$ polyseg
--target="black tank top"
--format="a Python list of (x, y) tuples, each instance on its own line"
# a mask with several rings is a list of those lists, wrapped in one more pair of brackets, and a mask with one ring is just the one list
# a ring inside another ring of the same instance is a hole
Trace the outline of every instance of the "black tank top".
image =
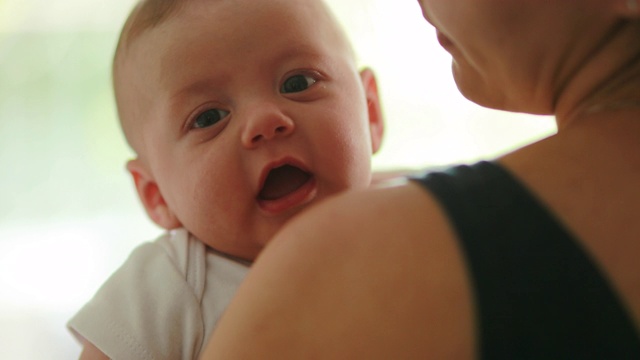
[(626, 309), (604, 275), (590, 256), (526, 188), (499, 165), (489, 162), (481, 162), (471, 166), (459, 166), (443, 172), (429, 173), (415, 180), (431, 192), (440, 203), (456, 231), (466, 260), (472, 283), (475, 304), (478, 351), (481, 359), (640, 359), (640, 336)]

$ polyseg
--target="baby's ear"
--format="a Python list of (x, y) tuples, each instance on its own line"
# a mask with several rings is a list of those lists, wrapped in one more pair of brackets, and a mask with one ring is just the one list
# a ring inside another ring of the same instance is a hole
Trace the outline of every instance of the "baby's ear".
[(366, 68), (360, 71), (361, 80), (364, 88), (367, 104), (368, 115), (372, 146), (372, 152), (376, 153), (379, 149), (381, 145), (384, 132), (384, 119), (379, 96), (376, 78), (374, 73), (370, 68)]
[(171, 210), (163, 197), (157, 184), (153, 177), (144, 164), (140, 159), (133, 159), (128, 162), (126, 167), (133, 178), (138, 195), (149, 217), (159, 226), (167, 230), (177, 228), (182, 226), (180, 222)]

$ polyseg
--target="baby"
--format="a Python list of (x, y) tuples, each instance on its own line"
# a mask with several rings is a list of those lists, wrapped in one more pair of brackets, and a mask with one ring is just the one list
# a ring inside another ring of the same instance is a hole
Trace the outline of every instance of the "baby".
[(375, 77), (368, 68), (359, 73), (351, 46), (326, 5), (320, 0), (144, 0), (135, 7), (123, 29), (115, 55), (113, 73), (116, 102), (124, 135), (137, 156), (127, 164), (141, 201), (150, 218), (168, 232), (156, 241), (139, 246), (68, 325), (85, 347), (81, 358), (196, 359), (249, 265), (283, 224), (306, 207), (341, 191), (368, 187), (371, 182), (371, 154), (377, 151), (382, 140), (383, 124)]

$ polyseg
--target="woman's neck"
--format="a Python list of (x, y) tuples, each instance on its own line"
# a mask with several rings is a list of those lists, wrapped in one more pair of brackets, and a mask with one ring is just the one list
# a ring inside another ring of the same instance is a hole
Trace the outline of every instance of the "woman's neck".
[(606, 41), (593, 52), (589, 54), (562, 92), (556, 103), (556, 119), (558, 126), (558, 131), (562, 131), (584, 118), (597, 113), (614, 112), (625, 110), (640, 109), (640, 22), (625, 21), (615, 26), (608, 35)]

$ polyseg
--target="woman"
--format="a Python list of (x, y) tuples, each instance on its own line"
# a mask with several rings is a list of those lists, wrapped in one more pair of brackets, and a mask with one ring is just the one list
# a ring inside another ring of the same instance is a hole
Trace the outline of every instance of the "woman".
[(437, 29), (439, 42), (453, 56), (453, 73), (460, 91), (473, 102), (492, 108), (537, 114), (555, 114), (558, 134), (494, 160), (427, 176), (402, 186), (348, 194), (328, 201), (295, 220), (277, 236), (256, 263), (209, 344), (205, 357), (225, 359), (256, 358), (300, 359), (305, 358), (457, 358), (640, 358), (640, 220), (640, 10), (637, 0), (528, 1), (518, 0), (421, 0), (424, 17)]

